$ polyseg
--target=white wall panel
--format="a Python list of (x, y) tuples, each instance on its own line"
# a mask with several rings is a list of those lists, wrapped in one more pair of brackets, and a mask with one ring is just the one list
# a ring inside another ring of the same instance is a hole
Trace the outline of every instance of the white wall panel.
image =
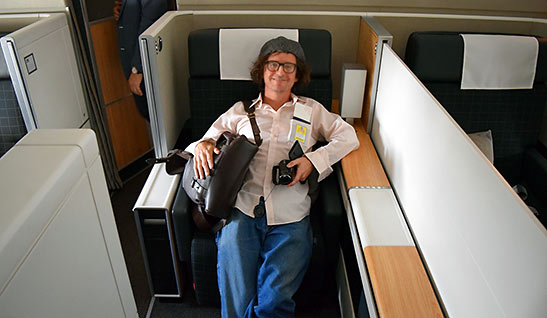
[[(75, 53), (66, 15), (58, 12), (22, 28), (2, 38), (2, 45), (18, 101), (21, 106), (27, 130), (35, 128), (80, 128), (87, 119), (87, 110), (82, 84)], [(32, 64), (27, 62), (30, 58), (33, 62)]]
[(448, 314), (453, 317), (542, 317), (547, 313), (547, 291), (545, 287), (547, 280), (547, 232), (494, 168), (442, 107), (424, 87), (390, 48), (385, 45), (381, 67), (372, 138), (420, 249)]
[(37, 129), (32, 131), (0, 159), (0, 200), (2, 207), (0, 214), (0, 317), (138, 317), (135, 303), (110, 201), (95, 135), (91, 130), (45, 130)]

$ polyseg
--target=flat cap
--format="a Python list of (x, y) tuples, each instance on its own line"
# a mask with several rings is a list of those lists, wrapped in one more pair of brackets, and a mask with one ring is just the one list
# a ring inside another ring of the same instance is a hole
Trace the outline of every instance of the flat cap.
[(305, 55), (300, 43), (286, 38), (282, 36), (269, 40), (262, 47), (260, 51), (259, 56), (263, 56), (268, 55), (275, 52), (291, 53), (295, 56), (302, 61), (305, 61)]

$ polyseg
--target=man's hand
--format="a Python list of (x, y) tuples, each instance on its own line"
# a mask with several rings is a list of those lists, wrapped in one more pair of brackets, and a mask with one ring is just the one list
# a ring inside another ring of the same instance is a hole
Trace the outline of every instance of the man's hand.
[(204, 140), (196, 145), (194, 152), (194, 172), (196, 177), (203, 179), (210, 175), (210, 171), (214, 166), (213, 157), (213, 153), (220, 154), (220, 149), (216, 148), (215, 144), (213, 140)]
[(312, 172), (314, 167), (308, 158), (304, 156), (301, 157), (296, 159), (288, 163), (287, 166), (289, 168), (296, 166), (296, 172), (294, 176), (293, 177), (293, 181), (289, 184), (286, 186), (290, 187), (300, 181), (304, 182)]
[(143, 74), (141, 73), (136, 74), (132, 73), (131, 73), (129, 78), (128, 81), (129, 86), (132, 93), (139, 96), (143, 96), (143, 93), (140, 87), (143, 78)]
[(121, 1), (114, 1), (113, 13), (116, 21), (118, 21), (119, 20), (120, 12), (121, 7), (122, 3)]

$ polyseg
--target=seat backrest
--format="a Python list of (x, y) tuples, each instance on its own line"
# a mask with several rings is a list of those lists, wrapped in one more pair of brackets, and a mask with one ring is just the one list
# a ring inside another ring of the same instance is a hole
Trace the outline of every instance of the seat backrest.
[[(27, 133), (26, 129), (11, 80), (2, 50), (0, 48), (0, 158)], [(1, 38), (4, 34), (0, 34)]]
[[(258, 96), (259, 90), (257, 86), (250, 81), (240, 80), (220, 80), (219, 48), (219, 29), (203, 29), (191, 32), (188, 39), (189, 63), (190, 79), (189, 77), (190, 119), (191, 140), (200, 139), (216, 118), (224, 112), (236, 102), (240, 100), (252, 100)], [(331, 61), (331, 34), (325, 30), (299, 29), (298, 34), (299, 41), (305, 52), (307, 64), (312, 68), (311, 81), (306, 90), (302, 92), (296, 92), (300, 95), (314, 98), (330, 110), (332, 97), (332, 82), (330, 69)]]
[(410, 35), (406, 48), (405, 61), (407, 65), (444, 107), (459, 125), (468, 133), (490, 130), (492, 131), (494, 149), (494, 165), (510, 183), (517, 182), (520, 177), (522, 156), (525, 149), (536, 144), (541, 127), (541, 123), (547, 100), (547, 90), (545, 84), (547, 80), (547, 42), (540, 42), (534, 85), (532, 89), (506, 90), (460, 90), (464, 50), (464, 44), (459, 32), (415, 32)]

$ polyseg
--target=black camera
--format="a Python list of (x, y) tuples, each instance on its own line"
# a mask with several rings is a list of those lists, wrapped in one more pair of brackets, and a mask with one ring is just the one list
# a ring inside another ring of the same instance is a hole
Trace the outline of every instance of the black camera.
[(278, 165), (273, 167), (272, 172), (272, 180), (275, 185), (281, 184), (282, 185), (287, 185), (291, 183), (293, 179), (293, 176), (296, 172), (296, 167), (288, 168), (287, 164), (293, 160), (298, 158), (304, 155), (303, 151), (298, 141), (295, 141), (289, 152), (289, 159), (281, 160)]
[(284, 159), (286, 160), (281, 160), (278, 165), (273, 167), (272, 172), (272, 180), (275, 185), (281, 184), (282, 185), (287, 185), (291, 183), (293, 179), (293, 175), (295, 172), (295, 167), (289, 168), (288, 169), (287, 164), (292, 160), (290, 160)]

